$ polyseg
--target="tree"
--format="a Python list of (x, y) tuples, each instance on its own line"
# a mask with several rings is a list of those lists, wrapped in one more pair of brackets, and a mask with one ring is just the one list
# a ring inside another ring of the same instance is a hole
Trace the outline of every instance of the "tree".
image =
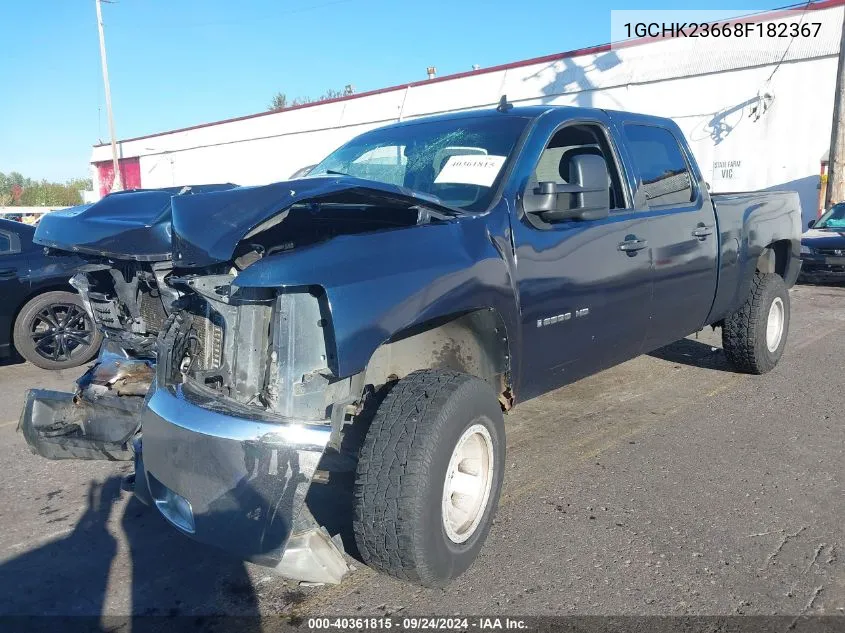
[(23, 176), (17, 172), (6, 174), (0, 173), (0, 206), (73, 206), (82, 203), (81, 190), (90, 190), (93, 186), (91, 179), (72, 179), (63, 184), (44, 180), (37, 182)]
[(304, 97), (296, 97), (289, 103), (285, 93), (277, 92), (272, 99), (267, 111), (275, 112), (284, 110), (290, 107), (330, 100), (354, 94), (354, 88), (351, 84), (347, 84), (342, 90), (329, 89), (318, 98)]
[(276, 95), (274, 95), (268, 108), (269, 111), (277, 111), (284, 110), (287, 105), (287, 98), (285, 94), (277, 91)]

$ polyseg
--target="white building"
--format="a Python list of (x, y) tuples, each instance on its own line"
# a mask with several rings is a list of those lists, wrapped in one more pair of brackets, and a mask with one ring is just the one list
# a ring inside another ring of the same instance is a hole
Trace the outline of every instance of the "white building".
[[(677, 38), (632, 41), (573, 51), (391, 87), (320, 103), (289, 108), (120, 141), (118, 145), (125, 186), (155, 187), (228, 181), (244, 185), (284, 180), (303, 167), (317, 162), (336, 147), (365, 130), (404, 119), (457, 110), (494, 106), (504, 93), (517, 106), (540, 103), (586, 106), (639, 112), (673, 118), (683, 130), (714, 192), (766, 189), (793, 189), (800, 193), (806, 221), (817, 214), (820, 158), (829, 147), (839, 43), (845, 0), (827, 0), (791, 11), (776, 11), (740, 19), (763, 24), (764, 33), (769, 24), (821, 24), (810, 37)], [(113, 175), (110, 145), (95, 146), (91, 158), (98, 191), (109, 190)]]

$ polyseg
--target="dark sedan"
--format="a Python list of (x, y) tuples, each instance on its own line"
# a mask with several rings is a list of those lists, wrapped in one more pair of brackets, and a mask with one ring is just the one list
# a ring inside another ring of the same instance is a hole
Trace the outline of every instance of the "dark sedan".
[(0, 357), (9, 356), (15, 351), (33, 364), (46, 369), (63, 369), (83, 364), (95, 356), (101, 344), (101, 335), (93, 325), (79, 296), (68, 282), (74, 271), (83, 262), (75, 256), (45, 255), (43, 247), (33, 244), (34, 227), (10, 220), (0, 219)]
[(802, 277), (807, 280), (830, 278), (837, 278), (845, 280), (845, 203), (836, 203), (817, 220), (808, 222), (808, 231), (803, 234), (801, 242)]

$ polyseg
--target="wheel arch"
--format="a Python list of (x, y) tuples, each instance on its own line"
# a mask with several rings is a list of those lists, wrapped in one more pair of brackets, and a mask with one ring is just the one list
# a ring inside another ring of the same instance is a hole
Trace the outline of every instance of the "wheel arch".
[(783, 239), (772, 242), (764, 247), (757, 259), (756, 270), (762, 274), (775, 273), (785, 280), (789, 279), (792, 272), (791, 267), (795, 265), (794, 259), (791, 255), (792, 249), (792, 241), (787, 239)]
[(365, 384), (379, 385), (403, 378), (414, 371), (424, 369), (449, 369), (469, 374), (485, 380), (494, 390), (503, 409), (508, 411), (513, 403), (510, 341), (505, 321), (500, 313), (494, 308), (485, 308), (449, 315), (410, 326), (395, 333), (374, 351), (364, 371)]

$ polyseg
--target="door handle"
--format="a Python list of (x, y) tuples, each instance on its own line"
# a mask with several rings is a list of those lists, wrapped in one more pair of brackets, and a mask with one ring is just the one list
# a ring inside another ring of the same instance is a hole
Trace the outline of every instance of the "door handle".
[(17, 272), (17, 268), (6, 268), (4, 269), (0, 269), (0, 279), (10, 279), (15, 277)]
[(645, 248), (648, 246), (647, 240), (641, 240), (633, 236), (629, 236), (626, 240), (618, 244), (618, 250), (626, 253), (632, 256), (636, 254), (636, 252)]
[(712, 228), (702, 224), (699, 224), (692, 232), (693, 236), (702, 240), (707, 239), (705, 238), (713, 233)]

